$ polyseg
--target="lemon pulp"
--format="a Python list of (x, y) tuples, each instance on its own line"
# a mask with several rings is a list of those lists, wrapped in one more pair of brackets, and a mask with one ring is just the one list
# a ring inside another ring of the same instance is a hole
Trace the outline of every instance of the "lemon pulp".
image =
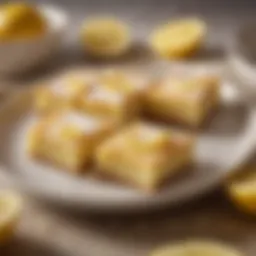
[(81, 37), (82, 43), (85, 47), (88, 53), (94, 56), (114, 56), (119, 55), (125, 52), (129, 46), (130, 36), (128, 27), (122, 22), (116, 19), (112, 18), (98, 18), (100, 19), (95, 19), (84, 22), (81, 31)]
[(201, 44), (206, 31), (206, 26), (204, 22), (198, 19), (184, 19), (168, 22), (166, 24), (162, 25), (155, 29), (151, 35), (150, 40), (150, 44), (153, 50), (161, 56), (167, 58), (179, 58), (186, 57), (197, 49), (198, 49)]

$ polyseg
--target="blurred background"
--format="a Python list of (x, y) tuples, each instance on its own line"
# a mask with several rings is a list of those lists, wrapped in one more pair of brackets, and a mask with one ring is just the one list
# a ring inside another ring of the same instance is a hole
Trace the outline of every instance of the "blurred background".
[[(32, 199), (26, 207), (24, 217), (17, 238), (12, 245), (0, 251), (1, 256), (14, 256), (19, 255), (24, 256), (80, 256), (84, 255), (93, 256), (125, 256), (129, 255), (136, 256), (146, 255), (151, 248), (173, 240), (178, 240), (193, 237), (217, 239), (238, 247), (245, 251), (250, 256), (254, 256), (256, 252), (256, 226), (255, 219), (243, 215), (236, 211), (223, 194), (222, 187), (204, 198), (190, 203), (185, 206), (140, 216), (133, 216), (127, 219), (120, 216), (94, 216), (65, 214), (40, 205)], [(224, 60), (225, 49), (232, 41), (234, 31), (243, 23), (256, 19), (256, 1), (250, 0), (150, 0), (95, 0), (91, 1), (81, 0), (39, 0), (30, 2), (40, 4), (53, 4), (61, 7), (69, 13), (70, 21), (65, 46), (67, 50), (46, 69), (52, 73), (52, 67), (65, 67), (78, 63), (81, 58), (77, 45), (79, 25), (84, 18), (96, 15), (109, 14), (119, 17), (136, 27), (136, 37), (138, 41), (147, 36), (155, 25), (171, 18), (182, 16), (198, 16), (207, 22), (209, 29), (206, 46), (209, 50), (201, 56), (203, 60)], [(38, 78), (45, 72), (37, 73)]]
[[(133, 35), (139, 40), (145, 38), (156, 24), (160, 24), (171, 18), (186, 16), (197, 16), (205, 20), (209, 28), (210, 33), (207, 34), (206, 43), (206, 47), (211, 50), (206, 57), (217, 58), (222, 58), (226, 47), (231, 43), (234, 31), (242, 24), (252, 20), (255, 16), (256, 2), (248, 0), (227, 0), (223, 1), (219, 0), (215, 1), (191, 0), (131, 0), (127, 1), (123, 0), (110, 0), (106, 1), (102, 0), (87, 1), (81, 0), (32, 0), (29, 2), (36, 3), (52, 4), (63, 7), (69, 13), (70, 17), (69, 29), (65, 44), (68, 49), (59, 61), (59, 65), (67, 65), (72, 63), (71, 58), (76, 62), (81, 58), (77, 45), (79, 27), (83, 19), (91, 16), (110, 15), (114, 15), (133, 25), (137, 29), (133, 31)], [(64, 59), (68, 59), (67, 63)]]

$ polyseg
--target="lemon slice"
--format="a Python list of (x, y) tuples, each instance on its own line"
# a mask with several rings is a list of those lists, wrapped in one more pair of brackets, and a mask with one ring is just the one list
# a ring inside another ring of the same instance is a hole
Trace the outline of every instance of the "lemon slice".
[(156, 250), (152, 253), (151, 252), (151, 256), (242, 256), (242, 254), (236, 250), (220, 243), (215, 242), (199, 241), (190, 241), (188, 242), (180, 243), (163, 247)]
[(128, 27), (122, 22), (116, 19), (112, 18), (100, 18), (86, 21), (85, 21), (82, 27), (81, 31), (81, 35), (82, 43), (84, 46), (86, 51), (91, 55), (99, 57), (108, 57), (120, 55), (124, 53), (128, 48), (130, 44), (130, 35)]
[(251, 166), (247, 167), (244, 169), (239, 171), (240, 175), (230, 180), (227, 185), (227, 190), (229, 195), (231, 199), (238, 207), (239, 208), (245, 212), (256, 214), (256, 164), (255, 166)]
[(0, 192), (0, 244), (1, 244), (10, 239), (12, 236), (21, 214), (22, 206), (22, 201), (19, 195), (15, 194), (11, 192), (5, 192), (7, 191), (3, 192)]
[(166, 58), (173, 59), (185, 57), (189, 55), (199, 48), (203, 40), (204, 36), (206, 32), (206, 24), (201, 20), (193, 18), (195, 19), (187, 19), (168, 22), (168, 23), (161, 26), (156, 29), (153, 32), (150, 38), (150, 44), (153, 50), (161, 56)]

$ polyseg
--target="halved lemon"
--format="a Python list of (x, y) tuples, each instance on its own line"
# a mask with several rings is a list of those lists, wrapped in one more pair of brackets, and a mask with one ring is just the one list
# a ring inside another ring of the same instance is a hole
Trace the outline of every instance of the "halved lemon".
[(174, 21), (171, 21), (165, 24), (160, 26), (154, 30), (150, 37), (150, 44), (153, 50), (161, 56), (165, 58), (171, 59), (175, 59), (185, 57), (193, 53), (200, 47), (204, 37), (206, 33), (206, 24), (202, 20), (195, 18), (189, 19), (182, 19)]
[(0, 6), (0, 40), (4, 41), (13, 40), (24, 38), (28, 38), (40, 36), (46, 32), (47, 28), (47, 24), (44, 18), (39, 11), (36, 6), (31, 5), (27, 3), (21, 3), (23, 2), (17, 3), (13, 2), (11, 3), (7, 3)]
[(21, 197), (17, 194), (12, 192), (7, 191), (4, 191), (0, 192), (0, 244), (2, 244), (6, 241), (10, 239), (12, 237), (20, 217), (22, 209), (22, 201)]
[(188, 242), (183, 242), (181, 243), (168, 245), (164, 247), (157, 249), (152, 253), (149, 255), (154, 256), (243, 256), (240, 252), (235, 249), (217, 242), (201, 241), (186, 241)]
[(229, 195), (231, 199), (235, 204), (240, 209), (245, 212), (256, 214), (256, 165), (251, 165), (253, 166), (248, 166), (239, 171), (241, 174), (236, 177), (230, 179), (227, 184), (227, 190)]
[(84, 22), (81, 29), (81, 40), (84, 47), (87, 53), (93, 56), (100, 57), (109, 57), (118, 56), (122, 54), (127, 50), (130, 45), (130, 34), (128, 26), (123, 22), (115, 18), (105, 17), (97, 18), (89, 20)]

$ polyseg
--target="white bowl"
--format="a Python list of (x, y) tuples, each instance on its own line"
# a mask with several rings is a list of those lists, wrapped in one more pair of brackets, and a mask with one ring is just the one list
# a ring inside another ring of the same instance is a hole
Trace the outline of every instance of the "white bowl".
[(232, 76), (236, 81), (235, 83), (240, 91), (244, 96), (249, 97), (255, 99), (256, 95), (256, 37), (255, 33), (256, 29), (256, 23), (250, 23), (240, 27), (235, 35), (234, 40), (233, 38), (232, 44), (229, 50), (228, 63)]
[(15, 73), (19, 73), (30, 70), (30, 69), (43, 63), (48, 59), (55, 54), (60, 47), (62, 40), (67, 24), (67, 16), (65, 12), (56, 7), (45, 5), (43, 5), (38, 7), (46, 19), (49, 27), (47, 33), (41, 36), (33, 38), (25, 39), (21, 39), (10, 42), (0, 42), (0, 73), (11, 74)]

